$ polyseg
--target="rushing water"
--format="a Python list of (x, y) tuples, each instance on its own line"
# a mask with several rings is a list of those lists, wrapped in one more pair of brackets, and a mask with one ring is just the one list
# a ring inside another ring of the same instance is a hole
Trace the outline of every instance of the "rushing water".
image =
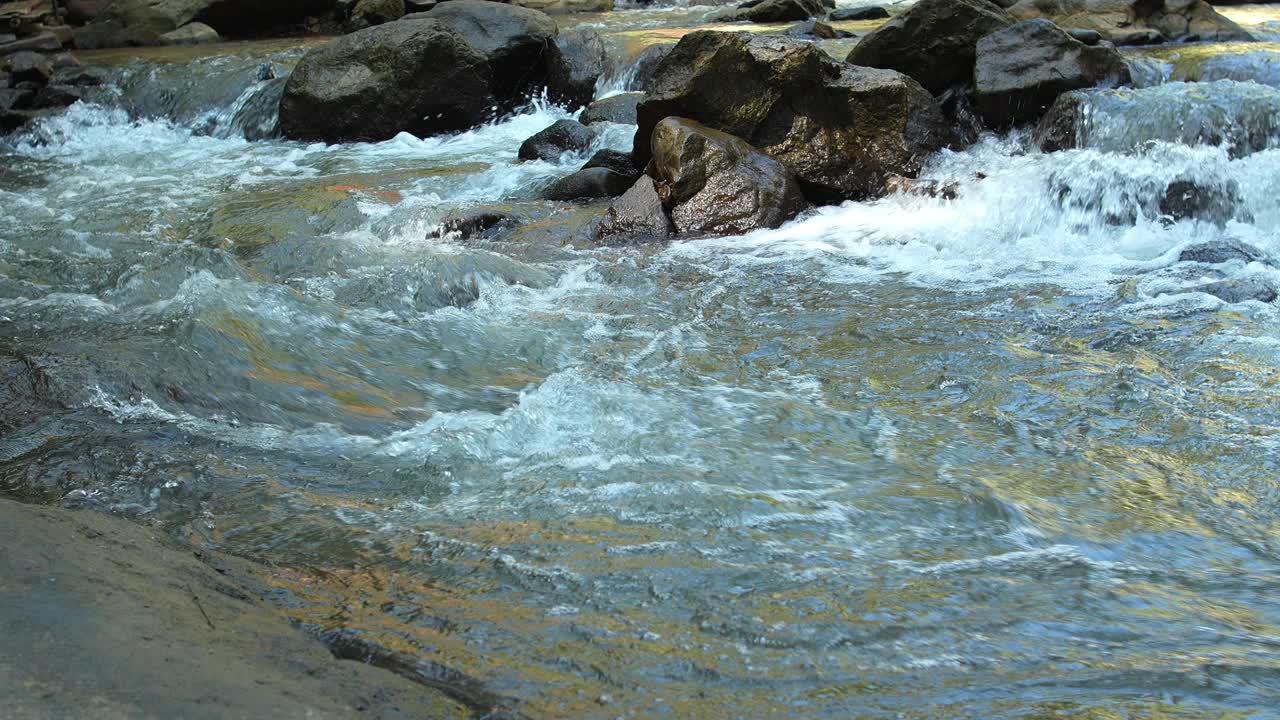
[[(331, 146), (243, 138), (270, 131), (261, 107), (300, 52), (264, 44), (213, 57), (160, 57), (123, 63), (99, 97), (0, 145), (0, 492), (36, 500), (112, 510), (274, 566), (282, 607), (316, 631), (344, 628), (474, 676), (532, 717), (1256, 718), (1280, 716), (1280, 486), (1277, 482), (1279, 315), (1267, 296), (1280, 286), (1280, 151), (1272, 122), (1279, 92), (1229, 76), (1204, 85), (1172, 84), (1098, 98), (1084, 149), (1045, 156), (1018, 133), (935, 158), (926, 175), (959, 188), (955, 201), (905, 195), (813, 211), (776, 231), (647, 247), (592, 247), (585, 227), (595, 209), (529, 200), (586, 157), (516, 164), (518, 142), (567, 112), (538, 103), (519, 116), (457, 136)], [(482, 243), (430, 238), (451, 209), (501, 202), (533, 218), (522, 230)], [(1183, 180), (1205, 189), (1225, 208), (1209, 217), (1176, 220), (1159, 208), (1166, 187)], [(619, 14), (613, 43), (686, 21), (689, 9)], [(1207, 123), (1241, 124), (1258, 143), (1207, 145), (1185, 131), (1187, 112)], [(629, 147), (631, 126), (612, 126), (597, 146)], [(1233, 251), (1190, 253), (1210, 241)]]

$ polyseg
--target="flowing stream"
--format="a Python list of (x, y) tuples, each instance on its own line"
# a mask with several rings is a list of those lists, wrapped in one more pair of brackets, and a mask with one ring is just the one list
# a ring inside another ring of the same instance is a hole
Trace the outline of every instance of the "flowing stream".
[[(317, 633), (340, 629), (474, 677), (533, 717), (1280, 718), (1280, 312), (1280, 102), (1273, 44), (1192, 61), (1160, 48), (1132, 58), (1145, 87), (1099, 97), (1089, 111), (1085, 149), (1043, 155), (1019, 132), (934, 157), (925, 176), (957, 187), (955, 200), (905, 195), (811, 211), (776, 231), (641, 247), (593, 247), (587, 224), (598, 208), (530, 199), (587, 157), (516, 164), (519, 142), (569, 112), (537, 101), (519, 115), (456, 136), (328, 146), (271, 139), (274, 98), (302, 46), (276, 42), (98, 55), (115, 78), (88, 101), (0, 144), (0, 494), (112, 511), (271, 565), (284, 611)], [(678, 34), (710, 8), (673, 8), (579, 18), (605, 31), (618, 57)], [(532, 217), (519, 231), (475, 243), (431, 236), (449, 211), (496, 202)], [(1178, 219), (1159, 207), (1167, 186), (1186, 181), (1213, 198), (1215, 212)], [(613, 125), (593, 147), (629, 148), (634, 127)]]

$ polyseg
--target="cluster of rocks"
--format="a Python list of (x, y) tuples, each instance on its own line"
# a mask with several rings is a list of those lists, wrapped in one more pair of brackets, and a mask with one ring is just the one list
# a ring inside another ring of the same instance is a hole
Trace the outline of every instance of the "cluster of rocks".
[(98, 84), (103, 80), (100, 74), (82, 69), (78, 61), (63, 48), (69, 37), (69, 27), (61, 24), (61, 19), (50, 14), (30, 16), (13, 16), (8, 26), (14, 32), (0, 33), (0, 133), (13, 131), (31, 120), (60, 110), (79, 100), (85, 86)]

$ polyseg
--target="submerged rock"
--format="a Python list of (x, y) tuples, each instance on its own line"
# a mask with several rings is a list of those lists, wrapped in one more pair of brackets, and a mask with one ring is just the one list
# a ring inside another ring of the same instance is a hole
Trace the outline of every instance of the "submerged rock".
[(653, 179), (642, 175), (629, 190), (611, 204), (599, 228), (597, 235), (601, 239), (622, 236), (638, 236), (646, 238), (666, 238), (674, 234), (675, 229), (664, 208), (662, 201), (657, 192)]
[(1190, 262), (1206, 264), (1220, 264), (1236, 261), (1245, 263), (1256, 262), (1268, 262), (1266, 255), (1258, 249), (1233, 238), (1228, 238), (1220, 240), (1213, 240), (1200, 243), (1184, 248), (1177, 259), (1181, 262)]
[(561, 34), (552, 40), (548, 47), (548, 68), (547, 87), (550, 98), (573, 109), (590, 104), (594, 96), (597, 83), (606, 71), (607, 59), (603, 40), (599, 33), (590, 29), (576, 29)]
[(1264, 303), (1273, 303), (1280, 294), (1274, 284), (1266, 279), (1254, 276), (1245, 278), (1235, 278), (1223, 280), (1191, 288), (1192, 291), (1209, 294), (1227, 303), (1232, 304), (1253, 301)]
[(1238, 216), (1242, 200), (1238, 183), (1231, 181), (1216, 183), (1205, 183), (1187, 179), (1179, 179), (1169, 184), (1159, 204), (1159, 213), (1174, 220), (1194, 219), (1221, 225)]
[(593, 102), (585, 109), (580, 117), (582, 123), (588, 125), (598, 122), (611, 122), (621, 124), (636, 124), (637, 105), (645, 98), (645, 93), (631, 92), (612, 96)]
[(951, 131), (935, 100), (912, 79), (895, 71), (852, 66), (833, 59), (811, 43), (775, 36), (699, 31), (686, 35), (660, 66), (648, 98), (638, 106), (633, 154), (641, 164), (649, 159), (652, 130), (666, 116), (685, 117), (740, 138), (781, 162), (792, 172), (811, 201), (828, 202), (879, 195), (887, 175), (916, 176), (926, 156), (951, 142)]
[(1072, 37), (1048, 20), (1038, 19), (1023, 21), (984, 37), (976, 46), (974, 86), (978, 106), (988, 125), (1000, 129), (1038, 120), (1062, 92), (1103, 85), (1112, 87), (1129, 83), (1130, 77), (1128, 67), (1118, 52), (1111, 46), (1090, 46)]
[[(468, 128), (488, 118), (496, 101), (490, 89), (489, 62), (453, 29), (435, 20), (412, 18), (357, 31), (308, 51), (288, 78), (280, 106), (280, 126), (285, 137), (332, 142), (388, 139), (403, 131), (422, 136)], [(471, 0), (455, 0), (449, 5)]]
[(567, 152), (582, 151), (588, 149), (596, 136), (591, 130), (574, 120), (562, 119), (525, 140), (519, 148), (518, 157), (522, 160), (541, 160), (554, 161)]
[(932, 93), (939, 94), (954, 85), (967, 84), (972, 78), (977, 43), (983, 37), (1014, 24), (1016, 19), (987, 0), (922, 0), (907, 11), (886, 23), (861, 40), (850, 52), (846, 59), (850, 64), (896, 70), (910, 76)]
[(798, 185), (783, 165), (740, 139), (684, 118), (668, 117), (655, 127), (652, 137), (652, 173), (659, 195), (671, 210), (671, 219), (680, 233), (740, 234), (757, 229), (777, 227), (803, 210), (806, 203)]
[(519, 223), (519, 217), (505, 208), (483, 207), (473, 207), (450, 212), (429, 236), (433, 238), (488, 239)]
[(1194, 39), (1220, 41), (1253, 39), (1243, 28), (1219, 14), (1204, 0), (1021, 0), (1009, 8), (1009, 13), (1020, 19), (1047, 18), (1061, 27), (1089, 29), (1118, 44), (1127, 39), (1131, 42), (1138, 37), (1134, 33), (1156, 33), (1171, 40)]

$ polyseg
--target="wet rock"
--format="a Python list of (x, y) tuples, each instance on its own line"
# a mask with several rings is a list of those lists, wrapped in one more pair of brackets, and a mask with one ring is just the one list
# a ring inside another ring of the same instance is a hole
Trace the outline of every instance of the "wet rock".
[(599, 78), (605, 73), (607, 60), (603, 39), (597, 31), (589, 29), (576, 29), (561, 34), (554, 38), (548, 47), (548, 64), (547, 87), (550, 98), (572, 109), (584, 106), (592, 101)]
[(847, 8), (837, 9), (829, 14), (828, 19), (833, 22), (844, 21), (861, 21), (881, 19), (886, 19), (890, 17), (888, 10), (880, 6), (867, 6), (869, 7)]
[(1101, 34), (1094, 30), (1079, 28), (1072, 28), (1065, 31), (1076, 40), (1090, 46), (1096, 45), (1103, 41)]
[(813, 17), (824, 17), (828, 8), (819, 0), (760, 0), (740, 4), (734, 9), (719, 15), (716, 19), (728, 21), (746, 21), (760, 23), (771, 23), (803, 20)]
[(54, 71), (54, 75), (50, 82), (54, 84), (77, 86), (85, 87), (102, 85), (111, 79), (110, 73), (104, 69), (95, 67), (81, 67), (77, 66)]
[(675, 229), (655, 188), (654, 181), (647, 176), (641, 176), (629, 190), (611, 204), (598, 230), (598, 237), (603, 238), (622, 236), (638, 236), (654, 238), (666, 238), (674, 234)]
[(657, 124), (652, 135), (653, 156), (651, 170), (659, 195), (671, 210), (672, 221), (680, 233), (738, 234), (758, 229), (777, 227), (803, 210), (807, 205), (796, 181), (782, 164), (740, 139), (685, 118), (669, 117)]
[(631, 153), (608, 149), (597, 151), (580, 169), (587, 169), (601, 167), (609, 169), (618, 174), (628, 178), (633, 182), (642, 174), (643, 170), (634, 163)]
[(452, 28), (460, 34), (473, 49), (485, 57), (489, 66), (494, 97), (509, 103), (520, 100), (525, 94), (546, 84), (548, 47), (558, 31), (555, 22), (543, 12), (487, 0), (451, 0), (438, 5), (425, 15)]
[(1127, 32), (1116, 33), (1110, 40), (1117, 46), (1142, 46), (1155, 45), (1167, 42), (1167, 38), (1159, 31), (1150, 29)]
[(231, 124), (246, 140), (255, 141), (278, 137), (280, 133), (278, 108), (286, 86), (287, 78), (276, 78), (268, 80), (265, 85), (242, 105), (232, 117)]
[(73, 86), (56, 85), (50, 84), (37, 91), (27, 107), (31, 109), (42, 109), (65, 108), (81, 100), (83, 93), (81, 88)]
[(865, 37), (851, 50), (846, 59), (850, 64), (896, 70), (910, 76), (932, 93), (939, 94), (953, 85), (966, 84), (972, 79), (977, 42), (984, 37), (1014, 24), (1016, 18), (986, 0), (922, 0), (907, 11), (886, 23)]
[(1219, 14), (1204, 0), (1022, 0), (1008, 9), (1010, 13), (1019, 19), (1047, 18), (1061, 27), (1083, 28), (1097, 31), (1106, 39), (1116, 42), (1135, 32), (1154, 31), (1172, 40), (1179, 40), (1193, 35), (1203, 40), (1223, 41), (1252, 39), (1243, 28)]
[(1075, 39), (1048, 20), (1037, 19), (1022, 21), (985, 37), (977, 44), (974, 79), (977, 104), (988, 125), (1000, 129), (1038, 120), (1062, 92), (1101, 85), (1114, 86), (1129, 83), (1130, 77), (1128, 67), (1121, 55), (1112, 46), (1089, 46)]
[(1277, 298), (1278, 294), (1276, 286), (1264, 278), (1257, 277), (1227, 279), (1191, 288), (1192, 291), (1205, 293), (1213, 296), (1229, 304), (1234, 304), (1249, 301), (1255, 301), (1263, 303), (1273, 303)]
[(644, 92), (648, 90), (662, 61), (674, 48), (676, 44), (660, 44), (648, 47), (637, 57), (632, 66), (631, 76), (626, 88), (627, 90)]
[(44, 53), (57, 52), (63, 48), (63, 43), (56, 35), (50, 32), (44, 32), (21, 38), (16, 38), (0, 45), (0, 57), (21, 51), (31, 51)]
[(167, 33), (162, 34), (159, 38), (159, 44), (166, 45), (192, 45), (218, 42), (220, 38), (215, 29), (203, 23), (192, 22)]
[(959, 192), (959, 186), (954, 183), (941, 183), (935, 180), (924, 180), (892, 176), (886, 183), (886, 190), (890, 193), (913, 195), (921, 197), (938, 198), (949, 200), (957, 199)]
[(834, 39), (851, 36), (851, 34), (844, 31), (837, 30), (826, 23), (810, 19), (787, 28), (784, 32), (786, 36), (808, 39)]
[(403, 131), (422, 136), (468, 128), (488, 118), (495, 101), (489, 86), (489, 62), (456, 31), (438, 21), (407, 19), (351, 33), (307, 52), (288, 79), (280, 106), (280, 126), (285, 137), (332, 142), (387, 139)]
[(0, 659), (0, 696), (5, 697), (5, 716), (16, 718), (303, 718), (333, 720), (356, 717), (467, 718), (480, 713), (431, 686), (362, 663), (339, 660), (262, 599), (274, 593), (269, 572), (247, 561), (187, 546), (154, 527), (142, 527), (106, 514), (70, 511), (0, 500), (0, 537), (6, 538), (6, 551), (0, 554), (0, 607), (4, 608), (5, 652)]
[(23, 51), (13, 54), (4, 59), (12, 83), (32, 82), (41, 85), (47, 84), (53, 75), (54, 70), (53, 65), (49, 58), (42, 54), (30, 51)]
[(1244, 263), (1259, 262), (1268, 262), (1265, 254), (1255, 247), (1246, 244), (1234, 238), (1228, 238), (1199, 243), (1185, 248), (1180, 254), (1178, 260), (1182, 262), (1190, 262), (1206, 264), (1222, 264), (1235, 261)]
[(615, 95), (593, 102), (585, 109), (580, 117), (580, 122), (586, 125), (598, 122), (609, 122), (621, 124), (635, 124), (637, 106), (645, 97), (645, 93), (633, 93)]
[(568, 176), (558, 179), (547, 188), (542, 195), (545, 199), (559, 201), (590, 198), (616, 197), (624, 193), (634, 183), (635, 179), (618, 173), (607, 167), (593, 167), (580, 170)]
[(358, 0), (352, 9), (349, 21), (353, 28), (358, 29), (382, 24), (394, 21), (404, 16), (406, 12), (405, 0)]
[(461, 239), (490, 239), (505, 230), (518, 224), (520, 220), (517, 215), (504, 209), (484, 207), (475, 207), (464, 209), (454, 210), (442, 220), (438, 228), (431, 233), (430, 237), (435, 238), (455, 237)]
[(554, 161), (567, 152), (579, 152), (589, 148), (595, 136), (592, 131), (577, 121), (566, 119), (562, 119), (525, 140), (519, 148), (518, 157), (522, 160), (541, 160)]
[(1242, 202), (1239, 185), (1233, 180), (1215, 184), (1209, 184), (1187, 179), (1174, 180), (1167, 187), (1159, 205), (1161, 215), (1177, 220), (1192, 219), (1222, 225), (1236, 217)]
[(841, 64), (813, 44), (775, 36), (700, 31), (686, 35), (659, 68), (649, 97), (637, 107), (638, 129), (632, 151), (638, 163), (650, 158), (650, 137), (657, 123), (668, 116), (685, 117), (738, 137), (779, 161), (793, 173), (810, 201), (821, 203), (874, 196), (883, 192), (883, 180), (890, 175), (916, 176), (926, 156), (951, 142), (951, 131), (937, 103), (919, 84), (899, 72)]

